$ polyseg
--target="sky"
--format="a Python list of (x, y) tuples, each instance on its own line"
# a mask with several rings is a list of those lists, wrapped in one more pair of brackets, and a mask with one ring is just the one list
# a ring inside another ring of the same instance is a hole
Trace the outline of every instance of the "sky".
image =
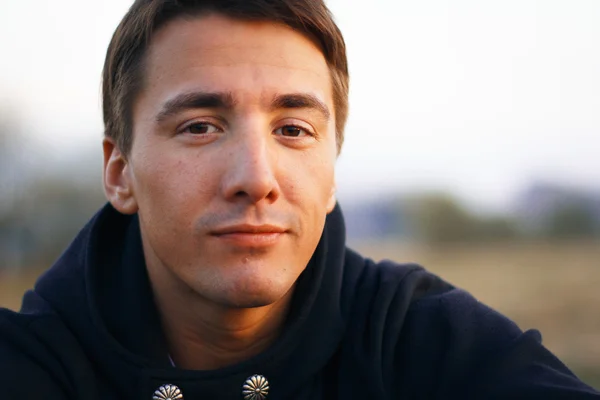
[[(467, 202), (492, 209), (504, 208), (530, 181), (541, 180), (600, 190), (600, 23), (600, 1), (592, 0), (488, 0), (404, 0), (331, 0), (327, 1), (346, 39), (351, 77), (350, 112), (344, 147), (336, 168), (339, 196), (356, 199), (427, 190), (448, 190)], [(101, 134), (100, 77), (106, 49), (113, 31), (132, 1), (120, 0), (87, 1), (79, 0), (0, 0), (0, 107), (14, 115), (24, 133), (21, 139), (30, 146), (30, 157), (64, 162), (85, 151), (95, 155), (89, 159), (100, 167)]]

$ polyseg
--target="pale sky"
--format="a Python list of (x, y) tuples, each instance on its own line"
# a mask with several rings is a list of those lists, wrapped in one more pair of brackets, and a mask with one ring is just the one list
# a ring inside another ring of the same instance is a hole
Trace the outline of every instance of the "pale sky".
[[(435, 1), (413, 0), (329, 0), (329, 4), (346, 39), (351, 73), (350, 117), (346, 132), (346, 141), (337, 168), (338, 185), (341, 196), (373, 196), (424, 189), (448, 189), (464, 199), (490, 208), (501, 207), (531, 180), (541, 179), (590, 188), (600, 187), (600, 0), (461, 0)], [(29, 135), (23, 139), (36, 145), (33, 157), (67, 158), (83, 149), (95, 148), (99, 164), (102, 126), (100, 107), (100, 75), (108, 40), (131, 1), (119, 0), (0, 0), (0, 106), (14, 111)]]

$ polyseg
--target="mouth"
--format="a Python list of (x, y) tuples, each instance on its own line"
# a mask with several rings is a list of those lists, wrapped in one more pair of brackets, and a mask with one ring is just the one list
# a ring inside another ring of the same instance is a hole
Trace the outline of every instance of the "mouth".
[(240, 225), (234, 225), (221, 228), (212, 231), (211, 235), (223, 241), (238, 247), (250, 247), (252, 248), (273, 246), (279, 241), (281, 237), (287, 233), (287, 229), (274, 225), (255, 225), (244, 224)]

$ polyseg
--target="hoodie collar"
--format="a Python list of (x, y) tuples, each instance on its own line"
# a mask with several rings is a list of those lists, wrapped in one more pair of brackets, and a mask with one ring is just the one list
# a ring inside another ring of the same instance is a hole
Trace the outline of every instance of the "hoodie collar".
[(250, 375), (259, 374), (268, 378), (270, 389), (269, 399), (290, 397), (321, 371), (337, 349), (341, 341), (344, 327), (340, 306), (340, 296), (345, 250), (345, 228), (339, 205), (328, 215), (322, 236), (310, 262), (299, 278), (286, 324), (279, 338), (264, 352), (238, 364), (211, 371), (197, 371), (181, 370), (172, 366), (146, 271), (138, 218), (121, 214), (107, 204), (85, 227), (62, 257), (38, 282), (35, 291), (49, 303), (81, 341), (87, 355), (121, 391), (137, 398), (141, 392), (150, 399), (155, 389), (164, 384), (173, 384), (180, 388), (185, 398), (240, 398), (243, 383)]

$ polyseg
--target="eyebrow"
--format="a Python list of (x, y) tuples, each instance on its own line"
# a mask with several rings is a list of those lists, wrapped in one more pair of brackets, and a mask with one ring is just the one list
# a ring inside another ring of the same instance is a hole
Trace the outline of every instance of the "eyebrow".
[(276, 95), (273, 99), (270, 106), (271, 110), (284, 109), (311, 109), (320, 113), (325, 121), (329, 121), (331, 117), (331, 114), (326, 104), (317, 97), (311, 94), (303, 93), (293, 93), (289, 94)]
[[(182, 93), (166, 101), (156, 116), (156, 121), (160, 123), (172, 116), (180, 112), (191, 109), (207, 108), (210, 109), (232, 109), (238, 103), (231, 92), (209, 92), (195, 91), (197, 92)], [(271, 101), (269, 107), (271, 111), (282, 109), (311, 109), (317, 111), (325, 121), (329, 121), (331, 117), (331, 113), (326, 104), (317, 97), (311, 94), (305, 93), (291, 93), (285, 94), (275, 95)]]
[(223, 92), (191, 92), (189, 93), (183, 93), (165, 102), (156, 117), (156, 121), (160, 123), (169, 117), (185, 110), (203, 108), (213, 108), (230, 109), (234, 107), (236, 103), (232, 94)]

